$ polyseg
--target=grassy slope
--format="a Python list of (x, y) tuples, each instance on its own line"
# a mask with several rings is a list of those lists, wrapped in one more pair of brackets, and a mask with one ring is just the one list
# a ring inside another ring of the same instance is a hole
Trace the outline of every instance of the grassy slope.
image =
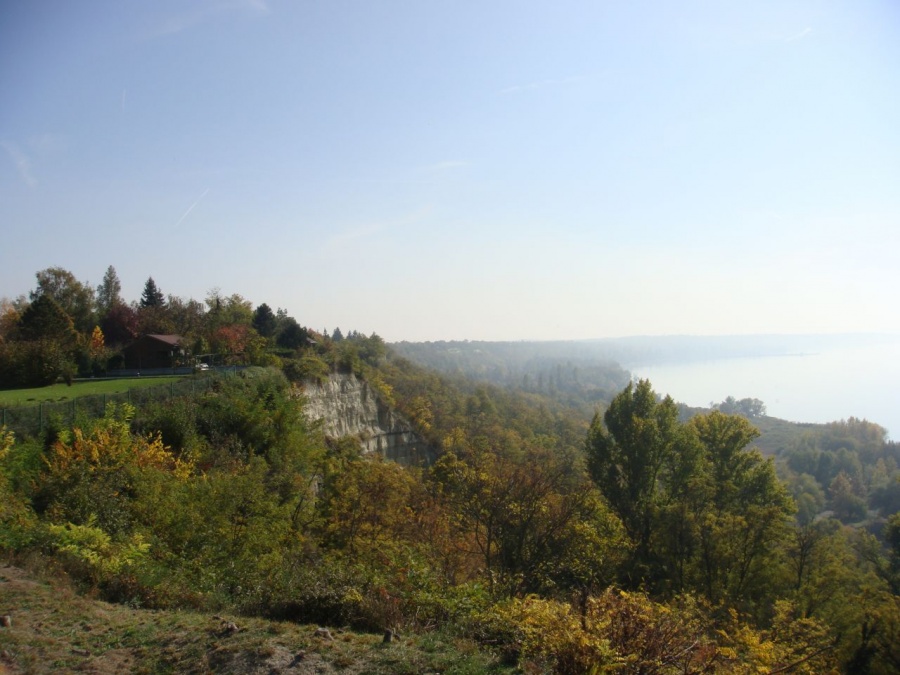
[[(0, 673), (40, 673), (80, 671), (109, 675), (124, 673), (259, 673), (326, 674), (339, 672), (348, 675), (364, 673), (512, 673), (516, 671), (498, 664), (497, 660), (468, 642), (437, 632), (383, 644), (382, 636), (332, 630), (333, 640), (316, 636), (316, 626), (232, 616), (217, 616), (187, 612), (139, 610), (82, 597), (61, 579), (51, 583), (40, 581), (20, 568), (0, 564), (0, 615), (11, 615), (12, 627), (0, 628)], [(229, 629), (230, 621), (238, 630)]]
[(165, 376), (159, 377), (128, 378), (103, 380), (92, 380), (75, 382), (71, 386), (61, 383), (39, 388), (4, 390), (0, 392), (0, 408), (21, 405), (29, 405), (44, 402), (68, 400), (82, 396), (123, 393), (131, 389), (141, 389), (160, 386), (184, 378), (181, 376)]
[[(801, 438), (808, 433), (823, 429), (824, 425), (812, 423), (804, 423), (792, 422), (778, 418), (766, 416), (750, 419), (751, 424), (759, 430), (760, 436), (751, 444), (760, 449), (764, 455), (777, 455), (782, 451), (790, 447)], [(709, 413), (709, 408), (695, 408), (681, 404), (680, 409), (680, 416), (682, 420), (686, 420), (695, 415)]]
[(777, 418), (766, 416), (750, 420), (762, 434), (754, 443), (767, 455), (775, 454), (791, 446), (806, 434), (823, 429), (824, 425), (812, 423), (804, 423), (792, 422)]

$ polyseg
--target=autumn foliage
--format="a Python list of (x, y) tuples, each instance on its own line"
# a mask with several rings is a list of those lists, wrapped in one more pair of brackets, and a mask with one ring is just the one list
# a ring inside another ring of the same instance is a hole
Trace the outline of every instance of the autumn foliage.
[(345, 362), (372, 379), (374, 391), (408, 415), (437, 453), (431, 465), (407, 466), (362, 454), (356, 439), (328, 439), (303, 414), (303, 397), (278, 369), (251, 368), (229, 378), (216, 376), (202, 392), (140, 407), (110, 406), (102, 419), (60, 426), (43, 438), (20, 440), (0, 432), (0, 545), (6, 555), (51, 557), (79, 583), (110, 599), (147, 607), (228, 608), (236, 612), (376, 631), (427, 632), (439, 627), (476, 640), (525, 672), (588, 673), (893, 673), (900, 627), (897, 551), (833, 518), (801, 523), (794, 518), (794, 502), (769, 461), (751, 446), (756, 432), (746, 418), (714, 412), (685, 421), (645, 381), (626, 388), (591, 425), (565, 412), (493, 389), (451, 382), (384, 355), (381, 344), (346, 338), (331, 367)]

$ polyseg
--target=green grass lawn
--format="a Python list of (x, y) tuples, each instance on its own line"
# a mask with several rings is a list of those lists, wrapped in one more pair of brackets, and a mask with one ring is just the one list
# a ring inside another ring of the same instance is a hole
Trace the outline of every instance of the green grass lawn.
[(123, 393), (129, 390), (156, 387), (183, 379), (184, 376), (163, 376), (159, 377), (128, 378), (104, 380), (95, 380), (76, 382), (69, 386), (65, 384), (55, 384), (50, 386), (38, 388), (7, 390), (0, 391), (0, 408), (34, 404), (43, 402), (62, 401), (84, 396), (118, 393)]

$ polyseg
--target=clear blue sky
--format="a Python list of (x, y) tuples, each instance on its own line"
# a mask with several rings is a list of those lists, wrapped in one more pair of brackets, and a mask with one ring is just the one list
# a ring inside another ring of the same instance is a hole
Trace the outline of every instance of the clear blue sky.
[(97, 285), (109, 264), (117, 268), (127, 299), (135, 300), (151, 274), (163, 292), (202, 299), (212, 287), (287, 310), (306, 326), (379, 333), (388, 340), (585, 338), (636, 334), (900, 331), (900, 3), (893, 1), (470, 2), (249, 0), (80, 2), (33, 0), (0, 7), (0, 296), (14, 297), (33, 289), (35, 271), (58, 265)]

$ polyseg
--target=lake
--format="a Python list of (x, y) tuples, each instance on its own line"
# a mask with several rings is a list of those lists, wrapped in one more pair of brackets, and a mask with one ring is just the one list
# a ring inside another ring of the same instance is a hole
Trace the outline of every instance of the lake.
[(863, 418), (885, 427), (893, 439), (900, 439), (900, 341), (895, 338), (881, 343), (819, 349), (815, 352), (753, 357), (726, 358), (654, 365), (632, 365), (629, 369), (634, 377), (649, 379), (657, 393), (671, 395), (675, 400), (693, 406), (707, 406), (712, 402), (720, 402), (730, 395), (736, 398), (757, 398), (765, 402), (768, 415), (792, 421), (823, 423), (852, 417)]

